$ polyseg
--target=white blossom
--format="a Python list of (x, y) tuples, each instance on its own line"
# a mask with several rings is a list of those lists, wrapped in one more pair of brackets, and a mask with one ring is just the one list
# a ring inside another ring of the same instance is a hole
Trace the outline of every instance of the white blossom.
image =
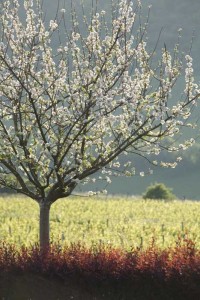
[[(78, 186), (90, 183), (96, 185), (100, 179), (105, 186), (112, 182), (112, 176), (127, 176), (152, 174), (153, 170), (142, 171), (133, 167), (135, 157), (140, 154), (150, 160), (155, 165), (173, 169), (182, 158), (178, 157), (175, 162), (159, 161), (159, 155), (163, 149), (171, 153), (185, 150), (193, 145), (196, 140), (182, 137), (180, 144), (167, 146), (166, 139), (179, 137), (184, 127), (196, 128), (194, 124), (189, 120), (192, 110), (198, 103), (200, 89), (194, 78), (193, 61), (190, 55), (185, 55), (185, 64), (181, 60), (177, 46), (175, 46), (175, 55), (164, 48), (156, 65), (156, 53), (152, 64), (152, 54), (149, 50), (147, 36), (142, 36), (136, 29), (139, 19), (133, 1), (122, 0), (117, 4), (110, 29), (106, 24), (106, 11), (93, 11), (89, 23), (86, 16), (78, 23), (75, 17), (71, 24), (72, 30), (56, 44), (58, 33), (62, 31), (65, 9), (61, 9), (56, 19), (45, 24), (43, 12), (34, 8), (34, 1), (24, 0), (25, 16), (23, 22), (20, 17), (20, 7), (17, 0), (1, 2), (0, 26), (3, 30), (0, 45), (0, 139), (5, 142), (0, 143), (0, 168), (6, 172), (7, 170), (3, 162), (12, 162), (19, 177), (15, 177), (16, 186), (23, 186), (22, 180), (30, 180), (30, 190), (26, 195), (38, 197), (52, 195), (68, 196)], [(176, 96), (177, 101), (172, 103), (170, 97), (181, 72), (185, 74), (184, 87), (185, 99), (180, 101), (181, 95)], [(80, 33), (82, 24), (86, 30), (84, 35)], [(87, 195), (94, 195), (98, 192), (90, 191)], [(100, 172), (93, 178), (95, 172)], [(0, 175), (0, 184), (3, 179)], [(139, 0), (136, 5), (141, 5)], [(158, 159), (154, 160), (156, 154)]]
[(50, 24), (49, 24), (51, 31), (54, 31), (58, 26), (57, 22), (53, 20), (50, 20)]

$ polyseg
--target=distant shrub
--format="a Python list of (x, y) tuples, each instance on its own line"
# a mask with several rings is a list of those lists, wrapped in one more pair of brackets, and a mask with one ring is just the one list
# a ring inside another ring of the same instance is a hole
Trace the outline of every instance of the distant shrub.
[(176, 198), (174, 194), (172, 193), (172, 189), (171, 189), (167, 187), (162, 183), (156, 183), (156, 184), (149, 186), (146, 191), (144, 195), (143, 193), (143, 198), (146, 199), (158, 199), (171, 200)]

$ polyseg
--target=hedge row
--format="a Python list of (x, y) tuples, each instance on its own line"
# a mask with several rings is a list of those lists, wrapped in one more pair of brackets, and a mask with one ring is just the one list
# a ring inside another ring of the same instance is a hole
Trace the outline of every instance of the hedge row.
[[(87, 300), (92, 299), (122, 299), (130, 299), (134, 300), (139, 299), (171, 299), (200, 299), (200, 250), (196, 249), (195, 245), (191, 240), (185, 239), (178, 239), (176, 247), (164, 250), (158, 249), (153, 241), (147, 250), (135, 249), (129, 251), (125, 251), (102, 245), (88, 249), (82, 245), (78, 244), (62, 249), (57, 245), (52, 246), (47, 253), (41, 253), (37, 245), (27, 248), (23, 247), (18, 251), (15, 246), (3, 244), (0, 247), (0, 296), (6, 300), (19, 299), (19, 290), (21, 294), (20, 300), (27, 299), (57, 299), (83, 299)], [(48, 294), (45, 297), (45, 287)], [(21, 286), (16, 287), (16, 282)]]

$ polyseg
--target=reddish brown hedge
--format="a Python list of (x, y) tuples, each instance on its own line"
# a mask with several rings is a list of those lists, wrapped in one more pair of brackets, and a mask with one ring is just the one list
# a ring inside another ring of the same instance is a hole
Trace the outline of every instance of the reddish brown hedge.
[(147, 297), (145, 293), (148, 293), (148, 299), (165, 299), (200, 299), (200, 250), (195, 248), (195, 244), (191, 240), (185, 239), (184, 240), (178, 239), (176, 247), (163, 250), (158, 249), (153, 241), (147, 250), (134, 249), (131, 251), (125, 251), (102, 245), (98, 247), (87, 248), (82, 245), (78, 244), (62, 249), (57, 245), (52, 245), (50, 249), (45, 253), (40, 252), (38, 245), (35, 245), (29, 248), (23, 247), (18, 251), (13, 245), (0, 244), (0, 265), (1, 281), (6, 276), (12, 275), (13, 276), (35, 275), (42, 276), (49, 279), (62, 281), (64, 283), (69, 282), (74, 284), (83, 291), (87, 286), (87, 290), (91, 292), (91, 295), (98, 294), (99, 299), (116, 299), (117, 295), (121, 295), (121, 299), (132, 299), (133, 295), (137, 299), (145, 299), (140, 297)]

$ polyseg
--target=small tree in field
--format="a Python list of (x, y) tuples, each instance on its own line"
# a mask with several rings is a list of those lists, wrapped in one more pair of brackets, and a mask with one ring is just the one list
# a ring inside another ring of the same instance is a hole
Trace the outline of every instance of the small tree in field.
[(172, 189), (169, 188), (162, 183), (157, 183), (153, 185), (151, 185), (149, 186), (146, 191), (144, 195), (143, 196), (144, 199), (148, 199), (171, 200), (176, 199), (176, 196), (172, 194)]
[[(163, 143), (165, 138), (177, 135), (182, 126), (193, 126), (187, 121), (199, 95), (199, 90), (193, 79), (192, 58), (187, 54), (185, 68), (179, 58), (177, 45), (172, 57), (165, 47), (157, 64), (153, 60), (154, 54), (147, 52), (145, 38), (145, 30), (140, 26), (139, 31), (135, 31), (139, 2), (135, 9), (131, 1), (121, 0), (112, 14), (111, 26), (107, 26), (104, 10), (99, 13), (93, 12), (89, 21), (85, 16), (82, 25), (78, 24), (76, 13), (72, 9), (71, 30), (66, 31), (64, 9), (47, 25), (39, 1), (24, 0), (25, 19), (20, 17), (21, 8), (17, 0), (2, 1), (0, 8), (0, 108), (0, 184), (34, 199), (40, 205), (40, 244), (42, 249), (49, 246), (49, 213), (51, 205), (58, 199), (71, 195), (77, 185), (96, 181), (91, 175), (102, 171), (101, 178), (110, 183), (110, 176), (122, 173), (127, 176), (133, 175), (135, 171), (128, 159), (120, 166), (119, 158), (123, 155), (131, 154), (141, 155), (145, 158), (153, 154), (159, 154), (161, 150), (174, 151), (187, 148), (194, 140), (186, 140), (176, 147), (167, 146)], [(170, 94), (183, 69), (185, 69), (185, 96), (182, 101), (177, 94), (177, 103), (171, 103)], [(65, 29), (65, 39), (59, 34), (62, 24)], [(162, 163), (160, 165), (174, 167), (176, 163)], [(86, 28), (86, 33), (80, 33), (83, 24)], [(54, 46), (57, 39), (58, 45)]]

